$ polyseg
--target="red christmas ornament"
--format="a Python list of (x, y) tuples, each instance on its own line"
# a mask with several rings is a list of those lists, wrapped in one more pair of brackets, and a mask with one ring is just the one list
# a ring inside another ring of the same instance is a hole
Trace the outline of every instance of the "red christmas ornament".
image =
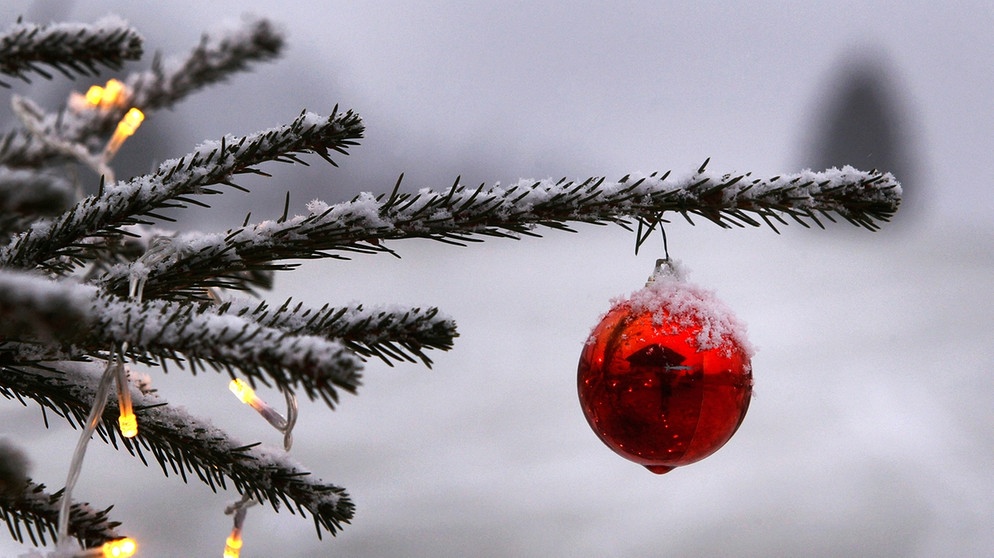
[(685, 282), (671, 261), (660, 260), (646, 287), (625, 300), (617, 302), (594, 329), (581, 354), (578, 369), (578, 388), (581, 405), (588, 423), (601, 440), (614, 451), (658, 474), (698, 461), (712, 454), (727, 442), (739, 427), (748, 409), (752, 390), (751, 351), (744, 335), (744, 329), (722, 303), (710, 292)]

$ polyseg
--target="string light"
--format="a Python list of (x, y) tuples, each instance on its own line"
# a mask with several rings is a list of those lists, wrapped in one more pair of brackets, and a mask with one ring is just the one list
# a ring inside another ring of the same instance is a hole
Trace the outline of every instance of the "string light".
[(103, 96), (104, 88), (97, 85), (92, 85), (89, 89), (85, 95), (85, 101), (89, 104), (95, 106), (99, 106), (101, 102)]
[(247, 383), (240, 379), (236, 378), (229, 383), (229, 390), (244, 403), (245, 403), (256, 408), (256, 406), (260, 400), (255, 394), (254, 390)]
[[(121, 412), (119, 423), (123, 437), (132, 437), (137, 434), (137, 422), (133, 413), (126, 370), (122, 361), (128, 349), (128, 343), (122, 343), (121, 347), (112, 347), (104, 370), (96, 387), (90, 411), (75, 448), (63, 490), (57, 518), (56, 542), (58, 547), (64, 547), (69, 544), (69, 524), (72, 500), (71, 494), (81, 472), (82, 464), (89, 441), (100, 423), (108, 399), (111, 383), (116, 380)], [(74, 558), (129, 558), (137, 552), (137, 543), (130, 537), (107, 542), (98, 548), (88, 550), (81, 554), (76, 554)], [(129, 278), (129, 299), (140, 303), (146, 278), (137, 274), (132, 274)]]
[[(127, 138), (135, 133), (145, 118), (144, 113), (136, 107), (132, 107), (120, 119), (113, 135), (108, 142), (102, 153), (92, 154), (79, 144), (70, 144), (64, 147), (71, 155), (92, 168), (113, 183), (113, 171), (108, 164)], [(127, 106), (132, 96), (128, 86), (116, 79), (110, 79), (104, 86), (92, 85), (84, 95), (74, 91), (70, 94), (69, 105), (74, 112), (81, 113), (97, 109), (105, 116), (119, 114), (119, 110)]]
[(101, 548), (103, 558), (128, 558), (134, 555), (137, 551), (137, 544), (132, 538), (125, 538), (105, 543)]
[(96, 85), (91, 86), (85, 95), (85, 100), (89, 105), (106, 109), (109, 108), (122, 106), (125, 100), (127, 89), (123, 83), (115, 79), (110, 79), (103, 87)]
[(129, 558), (135, 555), (137, 551), (137, 543), (133, 538), (127, 538), (118, 539), (104, 543), (103, 545), (72, 554), (73, 558)]
[(91, 437), (100, 423), (102, 415), (112, 383), (115, 377), (113, 366), (115, 356), (112, 354), (108, 361), (97, 385), (90, 411), (85, 424), (80, 433), (70, 464), (60, 503), (57, 525), (57, 540), (59, 545), (66, 545), (69, 537), (69, 521), (72, 501), (71, 494), (80, 474), (87, 447)]
[(250, 406), (262, 415), (273, 427), (282, 432), (286, 431), (287, 425), (286, 419), (264, 401), (256, 395), (253, 389), (247, 383), (240, 379), (236, 378), (229, 383), (229, 389), (234, 394), (244, 403)]
[[(121, 361), (121, 357), (119, 354), (115, 364), (116, 368), (119, 410), (119, 426), (121, 435), (126, 438), (132, 438), (136, 436), (138, 432), (138, 426), (137, 419), (133, 411), (129, 385), (126, 369)], [(122, 352), (126, 349), (126, 345), (122, 348)]]
[(138, 432), (137, 420), (135, 415), (129, 411), (128, 413), (122, 412), (119, 418), (119, 426), (122, 436), (126, 438), (132, 438), (136, 436)]
[(243, 544), (241, 537), (241, 530), (237, 528), (233, 528), (230, 535), (227, 538), (223, 554), (223, 558), (239, 558), (240, 550)]
[(132, 95), (126, 85), (117, 79), (109, 79), (104, 86), (93, 85), (83, 94), (74, 91), (70, 94), (69, 103), (71, 109), (78, 112), (86, 110), (98, 109), (103, 112), (108, 112), (114, 109), (118, 109), (126, 105)]
[(126, 139), (134, 134), (145, 118), (142, 111), (133, 107), (125, 114), (119, 122), (115, 131), (104, 152), (105, 159), (109, 159), (115, 154)]
[(243, 541), (241, 535), (248, 507), (249, 508), (257, 503), (246, 492), (239, 501), (232, 504), (225, 509), (225, 514), (230, 515), (234, 515), (233, 522), (233, 527), (226, 540), (223, 554), (223, 558), (238, 558), (243, 545)]
[[(255, 394), (254, 390), (248, 383), (235, 377), (229, 384), (230, 391), (244, 403), (250, 406), (258, 412), (275, 428), (284, 434), (284, 450), (289, 451), (292, 445), (292, 432), (297, 419), (298, 409), (295, 395), (289, 390), (285, 390), (284, 394), (287, 402), (287, 412), (286, 419)], [(234, 526), (226, 539), (223, 558), (238, 558), (243, 544), (241, 536), (243, 524), (248, 508), (257, 503), (247, 491), (239, 501), (225, 508), (225, 514), (234, 514)]]

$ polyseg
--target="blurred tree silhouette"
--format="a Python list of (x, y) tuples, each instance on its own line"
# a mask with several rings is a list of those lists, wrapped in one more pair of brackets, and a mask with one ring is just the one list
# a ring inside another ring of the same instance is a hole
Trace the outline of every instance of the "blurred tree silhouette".
[(901, 217), (896, 220), (900, 223), (909, 222), (908, 210), (916, 208), (921, 202), (922, 193), (917, 174), (918, 165), (913, 155), (913, 140), (910, 113), (905, 107), (907, 95), (898, 88), (895, 73), (889, 66), (884, 56), (862, 51), (845, 57), (844, 62), (834, 71), (829, 81), (834, 87), (820, 103), (821, 110), (813, 127), (814, 135), (808, 142), (808, 150), (803, 156), (802, 165), (814, 169), (840, 167), (847, 164), (863, 169), (884, 169), (901, 177), (903, 195)]

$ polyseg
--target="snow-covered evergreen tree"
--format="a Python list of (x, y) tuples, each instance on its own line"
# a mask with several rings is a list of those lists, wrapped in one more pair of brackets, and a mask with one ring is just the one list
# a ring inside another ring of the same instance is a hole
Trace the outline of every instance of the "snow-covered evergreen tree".
[[(128, 531), (105, 510), (71, 500), (71, 491), (91, 434), (147, 463), (150, 456), (164, 471), (243, 495), (229, 511), (235, 518), (230, 555), (237, 555), (239, 524), (249, 504), (264, 503), (314, 518), (318, 535), (335, 533), (352, 518), (353, 504), (345, 489), (311, 475), (290, 459), (296, 393), (334, 406), (342, 392), (356, 392), (365, 360), (431, 362), (428, 352), (453, 348), (456, 322), (437, 309), (388, 306), (306, 307), (292, 300), (274, 303), (250, 297), (270, 287), (274, 270), (291, 270), (296, 260), (396, 252), (400, 239), (425, 238), (460, 245), (490, 237), (538, 236), (542, 227), (567, 230), (572, 222), (619, 224), (632, 229), (638, 247), (668, 214), (702, 218), (723, 227), (809, 225), (839, 218), (873, 231), (896, 211), (902, 190), (891, 174), (845, 168), (768, 177), (710, 172), (705, 165), (678, 176), (670, 173), (632, 174), (619, 179), (523, 180), (515, 184), (469, 187), (458, 181), (436, 189), (405, 191), (401, 181), (343, 203), (311, 202), (303, 215), (290, 215), (289, 203), (276, 220), (235, 223), (224, 233), (173, 232), (163, 229), (167, 211), (206, 205), (211, 196), (240, 190), (238, 175), (264, 173), (269, 162), (301, 163), (311, 155), (333, 162), (360, 144), (365, 129), (357, 113), (330, 106), (325, 114), (303, 112), (289, 123), (246, 136), (227, 136), (200, 145), (145, 175), (115, 178), (111, 160), (123, 141), (135, 132), (144, 114), (170, 107), (188, 95), (280, 54), (285, 39), (267, 20), (247, 20), (239, 30), (207, 36), (186, 55), (152, 62), (149, 70), (127, 75), (70, 98), (63, 109), (50, 110), (15, 94), (9, 98), (20, 121), (0, 141), (0, 395), (17, 402), (31, 401), (82, 430), (78, 447), (65, 455), (69, 475), (65, 488), (53, 491), (30, 479), (18, 448), (0, 444), (0, 509), (14, 539), (40, 545), (58, 542), (57, 553), (69, 555), (93, 548), (121, 539)], [(91, 24), (36, 25), (19, 21), (0, 36), (0, 74), (28, 81), (35, 76), (89, 77), (142, 57), (142, 35), (114, 17)], [(132, 370), (161, 368), (220, 371), (233, 377), (233, 389), (285, 435), (283, 452), (238, 442), (206, 422), (173, 407)], [(251, 395), (251, 385), (275, 386), (286, 395), (287, 417)], [(103, 177), (95, 194), (83, 197), (70, 169), (77, 164), (89, 167)]]

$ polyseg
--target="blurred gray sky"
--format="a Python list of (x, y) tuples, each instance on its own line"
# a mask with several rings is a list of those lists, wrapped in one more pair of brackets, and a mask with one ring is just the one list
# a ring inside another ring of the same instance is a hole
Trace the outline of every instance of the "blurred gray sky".
[[(223, 196), (224, 213), (198, 215), (194, 226), (225, 228), (250, 209), (257, 218), (278, 215), (287, 188), (297, 211), (314, 196), (336, 202), (360, 190), (387, 191), (402, 171), (409, 187), (446, 187), (459, 174), (469, 183), (694, 169), (708, 156), (713, 170), (777, 174), (816, 164), (847, 85), (846, 68), (868, 56), (882, 68), (885, 89), (916, 203), (903, 226), (878, 234), (836, 228), (820, 234), (789, 226), (780, 237), (768, 230), (730, 231), (679, 222), (668, 228), (671, 253), (695, 271), (691, 279), (716, 290), (750, 326), (758, 395), (741, 430), (723, 450), (705, 461), (659, 478), (615, 456), (588, 431), (575, 399), (575, 368), (581, 343), (612, 297), (630, 292), (644, 280), (657, 253), (632, 256), (632, 236), (624, 230), (583, 227), (579, 235), (552, 233), (542, 240), (492, 241), (463, 250), (416, 242), (396, 245), (405, 258), (366, 257), (349, 264), (317, 262), (280, 279), (274, 299), (291, 295), (313, 303), (359, 301), (439, 305), (458, 320), (463, 337), (432, 371), (369, 364), (365, 389), (334, 412), (306, 404), (293, 454), (323, 478), (347, 486), (360, 507), (354, 524), (337, 539), (317, 543), (309, 521), (256, 508), (249, 515), (244, 556), (577, 556), (963, 556), (991, 554), (990, 519), (994, 513), (992, 381), (991, 196), (994, 77), (994, 7), (988, 2), (707, 3), (476, 3), (273, 2), (170, 2), (167, 8), (128, 2), (65, 3), (66, 18), (90, 21), (113, 11), (144, 32), (149, 49), (169, 54), (190, 48), (204, 29), (244, 12), (270, 16), (289, 31), (287, 57), (190, 99), (171, 112), (152, 115), (120, 155), (146, 161), (140, 169), (225, 133), (247, 133), (288, 121), (303, 108), (326, 114), (336, 104), (359, 111), (367, 125), (367, 139), (335, 171), (317, 160), (308, 168), (277, 166), (274, 180), (248, 181), (255, 192)], [(233, 494), (214, 495), (94, 446), (84, 469), (79, 497), (114, 508), (153, 556), (218, 554), (231, 520), (221, 512)], [(279, 441), (225, 396), (222, 377), (172, 375), (155, 379), (164, 395), (245, 438)], [(53, 487), (62, 484), (75, 435), (67, 428), (43, 429), (37, 409), (6, 404), (0, 414), (35, 462), (34, 476)], [(11, 1), (0, 7), (3, 20), (12, 22), (30, 3)], [(19, 548), (0, 545), (0, 556), (16, 556)]]

